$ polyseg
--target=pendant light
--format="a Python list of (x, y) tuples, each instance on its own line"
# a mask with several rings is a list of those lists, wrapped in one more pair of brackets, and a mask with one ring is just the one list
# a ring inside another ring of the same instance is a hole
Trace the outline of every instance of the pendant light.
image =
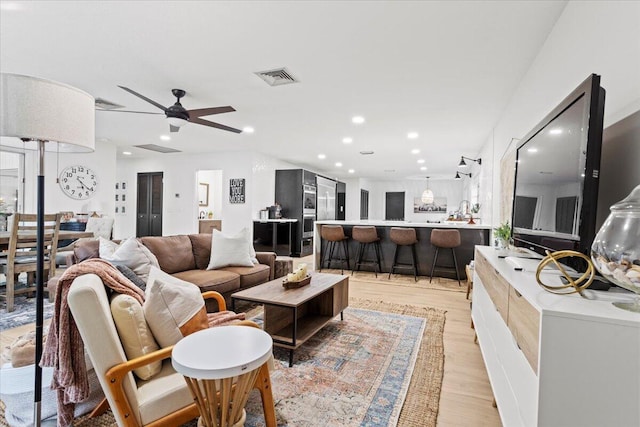
[(432, 204), (434, 200), (434, 195), (433, 193), (429, 188), (428, 182), (429, 178), (428, 176), (426, 177), (427, 181), (427, 187), (423, 192), (421, 197), (421, 201), (426, 204)]

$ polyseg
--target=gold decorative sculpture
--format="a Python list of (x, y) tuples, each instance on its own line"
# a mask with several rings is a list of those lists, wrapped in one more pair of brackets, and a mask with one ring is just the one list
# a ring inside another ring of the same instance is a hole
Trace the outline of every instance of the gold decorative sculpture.
[[(570, 250), (562, 250), (551, 253), (546, 251), (547, 256), (542, 259), (537, 268), (536, 273), (536, 280), (539, 285), (549, 292), (557, 294), (567, 294), (578, 293), (584, 297), (582, 291), (591, 285), (595, 276), (595, 270), (591, 259), (587, 256), (579, 252)], [(577, 279), (572, 278), (566, 271), (563, 265), (558, 262), (559, 259), (576, 256), (586, 260), (588, 266), (586, 271)], [(540, 276), (544, 268), (552, 262), (569, 283), (561, 285), (548, 285), (542, 282)]]

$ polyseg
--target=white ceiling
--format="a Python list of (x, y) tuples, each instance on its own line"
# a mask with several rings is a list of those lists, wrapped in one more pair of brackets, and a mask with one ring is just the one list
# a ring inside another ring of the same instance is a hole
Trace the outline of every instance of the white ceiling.
[[(164, 116), (96, 111), (96, 138), (134, 152), (134, 156), (162, 155), (130, 147), (139, 144), (160, 144), (191, 153), (236, 150), (256, 150), (335, 177), (365, 177), (375, 179), (403, 179), (417, 176), (452, 177), (461, 155), (475, 158), (565, 6), (565, 2), (539, 1), (371, 2), (359, 1), (159, 2), (57, 2), (1, 2), (0, 24), (0, 71), (25, 74), (61, 81), (136, 111), (160, 111), (116, 86), (122, 84), (166, 106), (173, 104), (172, 87), (188, 91), (181, 103), (188, 109), (230, 105), (238, 111), (204, 118), (235, 127), (253, 126), (255, 133), (236, 134), (193, 124), (187, 125), (168, 142), (158, 139), (169, 132)], [(252, 73), (285, 66), (301, 83), (271, 87)], [(353, 115), (363, 115), (367, 121), (360, 126), (350, 123)], [(426, 172), (420, 171), (417, 159), (425, 159)], [(360, 156), (361, 150), (374, 150), (374, 156)], [(420, 133), (416, 140), (406, 138), (409, 131)], [(347, 135), (355, 141), (348, 146), (341, 142)], [(422, 151), (418, 156), (409, 152), (416, 147)], [(317, 158), (319, 153), (327, 154), (325, 161)]]

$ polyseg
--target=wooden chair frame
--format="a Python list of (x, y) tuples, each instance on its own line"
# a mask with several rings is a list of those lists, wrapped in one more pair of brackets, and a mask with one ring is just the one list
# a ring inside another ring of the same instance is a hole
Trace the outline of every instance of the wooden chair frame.
[[(125, 427), (141, 427), (133, 413), (131, 406), (125, 394), (124, 387), (124, 381), (127, 375), (135, 369), (160, 360), (169, 359), (173, 349), (173, 345), (114, 366), (106, 372), (106, 377), (117, 407), (111, 409), (119, 412), (126, 423)], [(277, 425), (269, 371), (267, 362), (261, 367), (253, 387), (259, 390), (263, 406), (265, 420), (267, 427), (276, 427)], [(173, 413), (146, 425), (150, 427), (171, 426), (181, 425), (199, 416), (199, 412), (195, 402)], [(224, 298), (220, 293), (213, 291), (203, 293), (203, 299), (216, 299), (220, 311), (226, 310), (226, 304)], [(235, 323), (233, 325), (244, 325), (260, 328), (254, 322), (246, 320)], [(94, 413), (98, 414), (102, 411), (97, 409)], [(102, 405), (101, 409), (106, 410), (106, 406)]]
[[(33, 292), (36, 290), (34, 277), (37, 269), (35, 258), (32, 262), (19, 262), (25, 259), (37, 257), (37, 215), (16, 213), (14, 217), (7, 253), (6, 264), (2, 264), (6, 279), (6, 292), (3, 296), (6, 300), (8, 312), (14, 311), (14, 295)], [(56, 264), (55, 259), (57, 248), (61, 214), (46, 214), (44, 218), (44, 253), (45, 259), (44, 270), (46, 275), (43, 279), (45, 283), (55, 272)], [(19, 290), (15, 289), (18, 275), (25, 272), (28, 274), (27, 287)]]

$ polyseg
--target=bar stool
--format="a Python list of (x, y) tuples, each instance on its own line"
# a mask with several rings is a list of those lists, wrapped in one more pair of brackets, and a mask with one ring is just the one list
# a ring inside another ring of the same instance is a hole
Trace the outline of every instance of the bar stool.
[[(396, 245), (395, 249), (393, 263), (389, 275), (389, 280), (390, 278), (396, 268), (412, 268), (414, 272), (414, 280), (417, 281), (417, 266), (415, 245), (418, 241), (416, 236), (416, 232), (414, 228), (410, 228), (392, 227), (390, 230), (390, 239)], [(398, 263), (397, 261), (399, 250), (401, 246), (410, 246), (412, 255), (412, 263), (408, 264)]]
[[(430, 284), (433, 277), (433, 272), (436, 267), (439, 250), (448, 248), (451, 249), (453, 257), (455, 271), (459, 286), (461, 286), (456, 257), (455, 248), (460, 247), (461, 241), (459, 230), (451, 229), (433, 229), (431, 233), (430, 242), (436, 249), (430, 275)], [(442, 268), (451, 268), (451, 266), (439, 266)]]
[[(345, 260), (347, 265), (347, 269), (350, 269), (348, 247), (347, 242), (348, 238), (344, 233), (343, 227), (340, 225), (322, 225), (321, 230), (321, 238), (326, 241), (325, 249), (322, 253), (319, 271), (321, 271), (326, 259), (327, 261), (327, 268), (331, 268), (331, 261), (340, 261), (343, 267)], [(334, 259), (334, 251), (337, 242), (338, 247), (342, 247), (344, 257)], [(342, 267), (341, 269), (341, 274), (344, 272)]]
[[(354, 267), (354, 271), (356, 270), (360, 271), (360, 266), (363, 264), (373, 264), (375, 267), (375, 277), (379, 269), (381, 272), (380, 251), (380, 239), (378, 236), (376, 226), (354, 226), (352, 230), (352, 239), (359, 242), (357, 258)], [(374, 248), (376, 257), (376, 260), (362, 260), (367, 249), (371, 247), (372, 244)]]

